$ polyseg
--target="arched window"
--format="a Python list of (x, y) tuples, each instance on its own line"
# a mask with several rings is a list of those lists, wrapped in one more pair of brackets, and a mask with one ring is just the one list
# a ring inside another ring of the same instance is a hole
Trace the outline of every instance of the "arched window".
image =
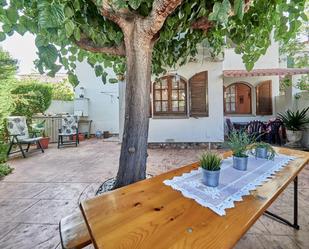
[(225, 114), (250, 114), (252, 113), (251, 102), (251, 87), (246, 84), (242, 83), (235, 83), (230, 85), (224, 89), (224, 108)]
[(153, 84), (154, 115), (187, 115), (187, 85), (186, 81), (176, 76), (166, 76), (161, 78)]

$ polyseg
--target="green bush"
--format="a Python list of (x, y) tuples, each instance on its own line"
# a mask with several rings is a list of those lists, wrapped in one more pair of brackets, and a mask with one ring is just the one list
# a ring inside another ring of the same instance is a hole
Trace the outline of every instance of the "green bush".
[(74, 99), (74, 93), (72, 85), (67, 81), (62, 81), (64, 82), (53, 84), (51, 84), (52, 88), (52, 99), (54, 100), (71, 101)]
[(7, 160), (7, 154), (8, 146), (7, 141), (8, 141), (6, 129), (6, 119), (10, 114), (12, 110), (14, 105), (15, 95), (12, 94), (12, 90), (16, 85), (16, 81), (13, 76), (16, 74), (17, 66), (17, 61), (10, 57), (9, 53), (4, 51), (0, 47), (0, 177), (9, 174), (12, 170), (5, 163)]
[(0, 164), (0, 178), (9, 174), (13, 171), (13, 167), (12, 169), (9, 165), (2, 163), (4, 164)]
[(51, 103), (52, 97), (52, 87), (48, 84), (40, 83), (34, 80), (27, 80), (21, 82), (12, 92), (20, 97), (14, 102), (14, 109), (11, 114), (15, 115), (26, 116), (29, 120), (35, 113), (42, 113), (47, 110)]

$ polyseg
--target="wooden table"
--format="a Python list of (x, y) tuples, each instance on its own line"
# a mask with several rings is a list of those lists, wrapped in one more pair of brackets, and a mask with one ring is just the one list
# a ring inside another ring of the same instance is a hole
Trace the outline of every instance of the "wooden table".
[[(243, 201), (235, 203), (235, 208), (227, 209), (227, 214), (221, 217), (209, 209), (201, 206), (193, 200), (186, 198), (179, 192), (164, 184), (163, 180), (173, 178), (198, 167), (196, 163), (166, 173), (107, 193), (81, 203), (81, 208), (93, 243), (96, 248), (113, 249), (137, 249), (141, 248), (158, 249), (206, 249), (232, 248), (278, 196), (298, 174), (309, 160), (309, 153), (285, 148), (276, 148), (277, 152), (284, 154), (296, 156), (298, 158), (292, 161), (270, 180), (254, 191), (249, 196), (245, 196)], [(231, 156), (230, 151), (223, 156)]]

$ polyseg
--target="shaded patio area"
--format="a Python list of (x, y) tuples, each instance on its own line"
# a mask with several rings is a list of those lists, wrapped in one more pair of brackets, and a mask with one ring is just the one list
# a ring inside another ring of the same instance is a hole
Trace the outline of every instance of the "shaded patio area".
[[(81, 143), (78, 147), (58, 149), (53, 145), (43, 154), (36, 152), (24, 159), (20, 157), (12, 159), (8, 163), (15, 169), (13, 173), (0, 181), (0, 249), (11, 248), (61, 248), (58, 227), (60, 219), (72, 213), (78, 207), (79, 201), (92, 197), (102, 182), (114, 176), (117, 171), (120, 146), (117, 142), (106, 142), (102, 140), (92, 139)], [(275, 248), (309, 248), (309, 166), (307, 166), (299, 176), (299, 222), (302, 229), (295, 231), (289, 227), (274, 221), (264, 216), (260, 218), (238, 244), (236, 248), (270, 249)], [(148, 173), (155, 175), (189, 163), (196, 161), (202, 149), (149, 149)], [(290, 185), (287, 189), (269, 209), (292, 220), (293, 210), (293, 190)]]

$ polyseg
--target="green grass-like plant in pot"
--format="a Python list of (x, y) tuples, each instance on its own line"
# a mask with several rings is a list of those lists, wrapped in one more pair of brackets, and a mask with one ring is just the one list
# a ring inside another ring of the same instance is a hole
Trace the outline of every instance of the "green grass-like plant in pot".
[(217, 187), (219, 183), (220, 170), (221, 168), (222, 158), (217, 154), (210, 151), (206, 152), (201, 155), (199, 163), (202, 170), (203, 183), (208, 186), (211, 187)]
[(275, 150), (274, 149), (270, 144), (263, 142), (258, 142), (251, 144), (249, 147), (251, 151), (252, 154), (255, 155), (256, 158), (260, 158), (264, 159), (273, 160), (276, 154)]
[(252, 138), (244, 131), (232, 131), (229, 136), (228, 139), (228, 144), (233, 153), (233, 166), (235, 169), (244, 171), (247, 170), (248, 159), (248, 155), (247, 154), (248, 148), (247, 148), (252, 142)]

